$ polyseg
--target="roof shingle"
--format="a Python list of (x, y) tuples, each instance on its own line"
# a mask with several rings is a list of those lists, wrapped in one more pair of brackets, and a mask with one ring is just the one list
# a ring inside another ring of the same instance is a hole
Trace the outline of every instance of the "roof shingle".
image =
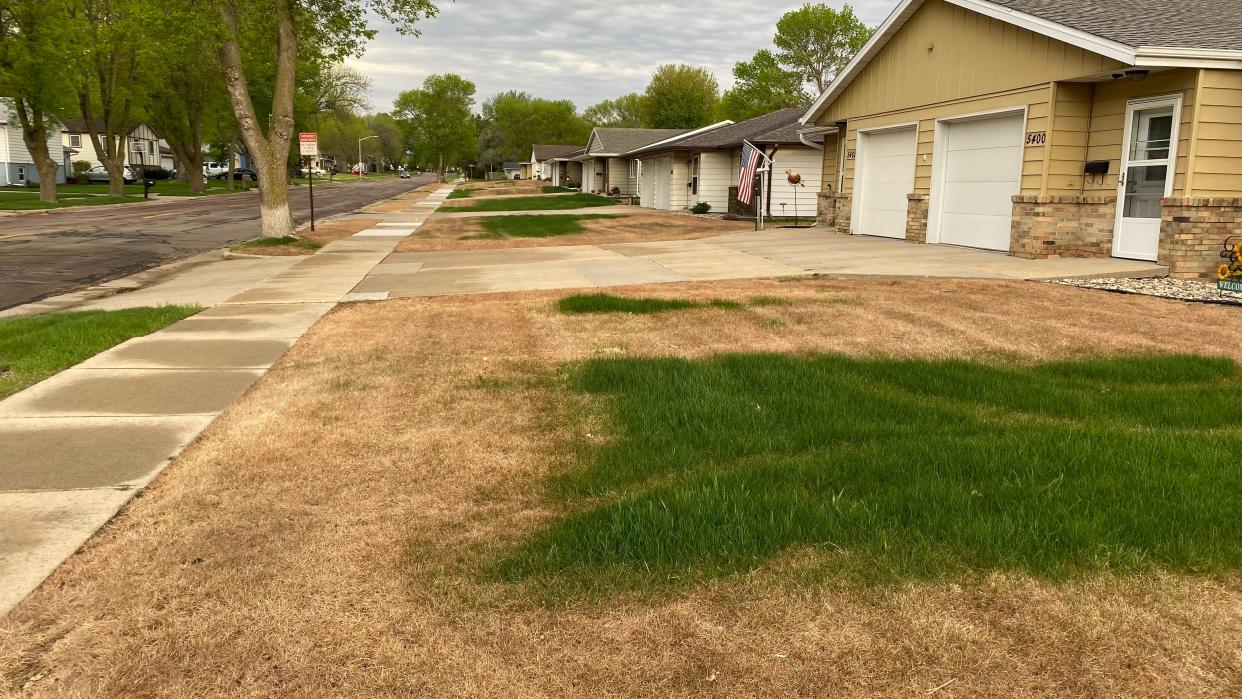
[(1044, 19), (1132, 47), (1155, 47), (1242, 50), (1242, 14), (1238, 0), (1033, 0), (990, 0), (995, 4)]
[(767, 143), (797, 143), (798, 139), (795, 127), (805, 111), (801, 108), (790, 108), (776, 111), (744, 121), (731, 124), (673, 141), (634, 150), (626, 155), (635, 155), (666, 151), (707, 150), (736, 148), (741, 146), (743, 140), (760, 141)]

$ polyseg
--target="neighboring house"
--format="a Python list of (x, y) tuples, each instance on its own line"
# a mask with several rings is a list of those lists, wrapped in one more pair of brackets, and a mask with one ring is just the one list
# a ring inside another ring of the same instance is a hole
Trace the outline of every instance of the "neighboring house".
[[(155, 131), (145, 124), (139, 124), (123, 140), (122, 149), (125, 154), (124, 165), (161, 166), (162, 160), (160, 148), (168, 144), (162, 142)], [(73, 151), (67, 158), (70, 162), (79, 161), (87, 161), (93, 167), (103, 164), (96, 153), (84, 119), (78, 118), (66, 119), (62, 143), (67, 153)], [(102, 143), (105, 131), (102, 119), (95, 119), (94, 129)]]
[[(823, 159), (822, 143), (806, 142), (800, 137), (802, 108), (790, 108), (763, 115), (738, 123), (726, 122), (680, 136), (628, 153), (625, 157), (641, 161), (640, 200), (643, 207), (667, 210), (681, 210), (704, 202), (720, 213), (735, 209), (741, 153), (744, 140), (762, 148), (773, 161), (772, 172), (765, 195), (765, 210), (770, 216), (815, 217)], [(799, 173), (802, 186), (789, 185), (787, 171)]]
[(527, 179), (524, 173), (523, 166), (529, 164), (514, 162), (504, 162), (502, 168), (506, 179)]
[(553, 186), (568, 187), (580, 187), (582, 183), (582, 162), (577, 159), (585, 155), (585, 147), (578, 147), (561, 155), (550, 157), (545, 161), (545, 165), (550, 172), (549, 178)]
[(550, 159), (566, 156), (571, 153), (581, 150), (581, 146), (565, 145), (533, 145), (530, 166), (532, 177), (543, 180), (552, 180), (553, 164)]
[(160, 167), (165, 170), (171, 171), (176, 170), (176, 160), (175, 155), (171, 148), (163, 143), (162, 139), (159, 146), (160, 160)]
[(803, 118), (826, 138), (821, 220), (845, 232), (1000, 250), (1022, 257), (1107, 256), (1157, 261), (1179, 276), (1206, 276), (1216, 270), (1225, 236), (1242, 232), (1242, 19), (1235, 0), (1201, 0), (1181, 5), (1158, 0), (1084, 0), (1057, 3), (1040, 0), (903, 0)]
[(593, 132), (583, 154), (575, 158), (582, 166), (582, 192), (606, 194), (615, 189), (625, 195), (638, 195), (638, 162), (621, 156), (654, 143), (686, 134), (691, 130), (682, 129), (602, 128), (596, 127)]
[[(32, 157), (25, 145), (19, 120), (8, 105), (0, 101), (0, 186), (22, 186), (39, 183), (39, 176)], [(47, 143), (50, 158), (59, 163), (63, 161), (60, 132), (53, 129)], [(57, 183), (65, 182), (65, 172), (62, 165), (57, 171)]]

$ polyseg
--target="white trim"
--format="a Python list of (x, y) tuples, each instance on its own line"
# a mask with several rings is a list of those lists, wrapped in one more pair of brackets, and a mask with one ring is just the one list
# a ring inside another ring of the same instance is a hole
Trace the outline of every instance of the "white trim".
[[(944, 171), (949, 126), (953, 124), (1021, 113), (1023, 117), (1023, 132), (1025, 133), (1029, 119), (1029, 104), (1016, 107), (1004, 108), (936, 118), (933, 139), (932, 170), (926, 238), (927, 244), (940, 244), (942, 237), (942, 214), (944, 191)], [(1019, 160), (1018, 169), (1018, 179), (1020, 184), (1025, 163), (1025, 158)]]
[(912, 181), (917, 180), (919, 121), (880, 126), (856, 130), (858, 140), (855, 151), (855, 168), (852, 181), (850, 233), (854, 235), (861, 235), (858, 230), (862, 205), (862, 198), (859, 194), (859, 185), (862, 181), (864, 169), (864, 147), (865, 137), (875, 134), (906, 129), (912, 129), (914, 141), (914, 150), (915, 160), (912, 174)]
[[(949, 3), (977, 13), (1057, 40), (1115, 60), (1123, 64), (1140, 67), (1168, 67), (1242, 69), (1242, 50), (1142, 46), (1134, 47), (1036, 16), (1018, 11), (983, 0), (944, 0)], [(901, 0), (864, 46), (845, 67), (829, 87), (815, 101), (800, 121), (804, 125), (813, 123), (905, 23), (922, 5), (925, 0)]]
[[(1113, 241), (1110, 252), (1113, 257), (1119, 257), (1117, 249), (1118, 236), (1122, 233), (1125, 217), (1125, 181), (1128, 177), (1128, 168), (1135, 164), (1130, 161), (1130, 149), (1134, 114), (1137, 110), (1171, 103), (1174, 109), (1171, 128), (1164, 197), (1171, 197), (1175, 186), (1183, 100), (1181, 92), (1168, 95), (1149, 97), (1127, 100), (1126, 105), (1118, 185), (1116, 189), (1117, 197)], [(1123, 259), (1142, 259), (1156, 261), (1159, 253), (1157, 245), (1157, 252), (1150, 258), (1123, 257)], [(1151, 161), (1137, 161), (1140, 166)]]

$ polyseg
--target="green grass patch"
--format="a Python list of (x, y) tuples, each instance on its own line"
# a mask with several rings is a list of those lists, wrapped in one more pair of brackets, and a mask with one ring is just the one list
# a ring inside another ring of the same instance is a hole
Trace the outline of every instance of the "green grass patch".
[(47, 203), (40, 200), (37, 189), (29, 192), (18, 190), (7, 190), (0, 190), (0, 210), (16, 211), (54, 209), (81, 206), (93, 206), (142, 201), (142, 196), (134, 196), (114, 197), (86, 194), (61, 194), (55, 204)]
[(447, 197), (447, 199), (463, 199), (472, 197), (475, 190), (469, 189), (454, 189)]
[(232, 246), (231, 250), (240, 251), (247, 249), (279, 247), (285, 246), (312, 250), (317, 250), (323, 247), (323, 243), (310, 239), (293, 236), (281, 236), (279, 237), (265, 237)]
[(620, 216), (603, 214), (586, 214), (582, 215), (522, 215), (482, 218), (479, 223), (490, 237), (544, 238), (581, 233), (586, 231), (582, 221), (616, 219)]
[(199, 312), (202, 308), (195, 306), (164, 306), (120, 310), (55, 313), (28, 317), (13, 317), (0, 319), (0, 398), (4, 398), (133, 337), (145, 335)]
[(592, 194), (579, 193), (561, 197), (545, 197), (541, 195), (526, 197), (514, 197), (501, 199), (481, 200), (470, 205), (445, 209), (452, 212), (484, 212), (546, 210), (563, 210), (613, 205), (617, 203), (611, 198)]
[(868, 585), (1009, 572), (1060, 580), (1091, 574), (1163, 570), (1208, 575), (1239, 569), (1242, 559), (1242, 412), (1235, 409), (1242, 382), (1232, 360), (1191, 356), (1144, 356), (1023, 366), (964, 361), (865, 360), (836, 356), (735, 355), (705, 360), (600, 358), (572, 366), (570, 385), (606, 413), (609, 440), (583, 440), (572, 465), (550, 482), (550, 494), (564, 514), (504, 555), (494, 568), (502, 579), (530, 583), (555, 597), (666, 589), (758, 568), (785, 554), (814, 552), (811, 579)]
[(782, 307), (795, 305), (793, 301), (787, 298), (774, 296), (761, 296), (750, 299), (749, 304), (756, 307)]
[(541, 191), (545, 194), (550, 194), (573, 193), (579, 191), (565, 187), (559, 186), (543, 186)]
[(703, 308), (716, 308), (732, 310), (743, 309), (744, 305), (739, 302), (726, 300), (714, 300), (707, 302), (701, 302), (684, 299), (666, 299), (647, 297), (625, 297), (602, 293), (571, 295), (557, 301), (557, 311), (568, 314), (606, 314), (610, 313), (651, 314)]

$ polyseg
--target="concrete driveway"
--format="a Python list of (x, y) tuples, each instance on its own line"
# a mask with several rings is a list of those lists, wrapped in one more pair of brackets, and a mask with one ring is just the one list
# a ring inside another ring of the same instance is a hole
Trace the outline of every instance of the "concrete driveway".
[(1043, 260), (1025, 260), (997, 252), (938, 245), (919, 245), (893, 239), (838, 235), (819, 229), (744, 232), (694, 240), (596, 245), (391, 254), (354, 289), (355, 298), (373, 299), (549, 289), (605, 287), (647, 283), (809, 275), (845, 275), (1039, 279), (1071, 277), (1110, 277), (1163, 276), (1168, 270), (1152, 263), (1114, 259), (1063, 258)]

